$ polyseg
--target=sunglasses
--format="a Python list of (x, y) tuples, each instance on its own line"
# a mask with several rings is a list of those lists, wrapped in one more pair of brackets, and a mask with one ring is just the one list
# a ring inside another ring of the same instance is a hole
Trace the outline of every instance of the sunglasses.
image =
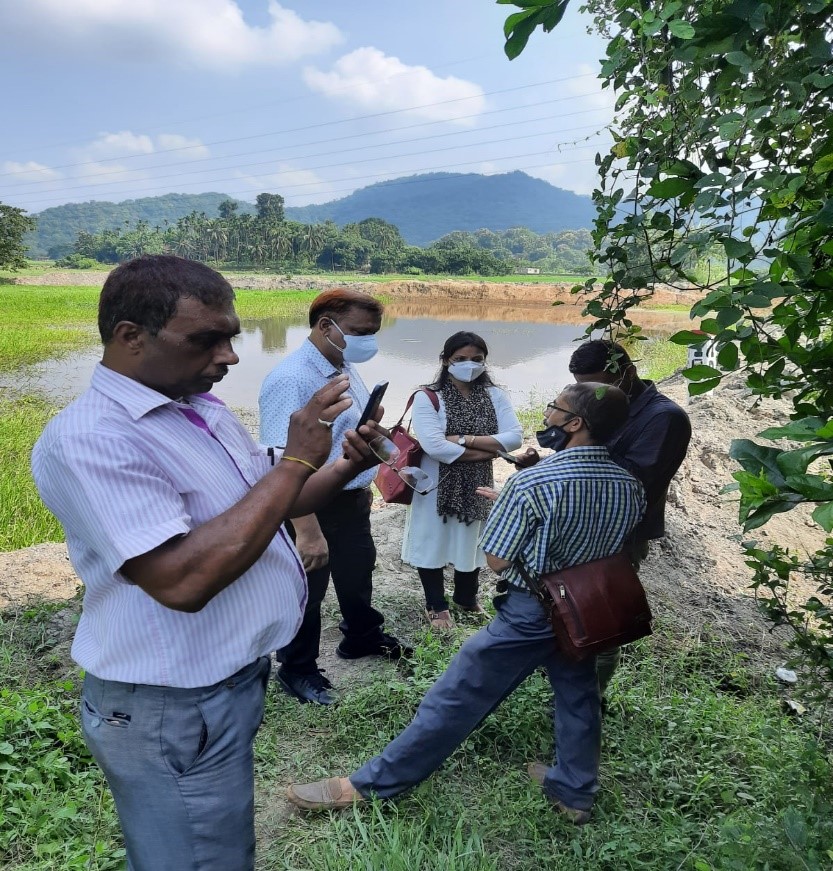
[(431, 492), (439, 486), (439, 481), (435, 482), (431, 476), (418, 467), (407, 467), (397, 468), (395, 464), (401, 455), (399, 448), (388, 438), (384, 436), (378, 436), (368, 443), (371, 450), (381, 463), (391, 468), (394, 473), (410, 488), (420, 495), (425, 495)]

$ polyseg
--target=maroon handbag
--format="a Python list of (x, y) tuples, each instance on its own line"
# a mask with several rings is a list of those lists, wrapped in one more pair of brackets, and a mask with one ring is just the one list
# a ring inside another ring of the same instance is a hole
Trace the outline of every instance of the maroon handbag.
[(633, 641), (651, 634), (652, 616), (643, 587), (628, 555), (621, 553), (546, 574), (536, 581), (518, 561), (516, 565), (527, 584), (548, 612), (560, 651), (575, 661)]
[[(410, 434), (410, 421), (406, 429), (403, 425), (404, 418), (412, 406), (417, 390), (410, 396), (403, 414), (399, 420), (390, 430), (390, 437), (401, 453), (393, 464), (381, 464), (378, 468), (374, 482), (384, 501), (391, 504), (411, 504), (414, 491), (402, 479), (396, 472), (407, 467), (419, 467), (423, 452), (418, 440)], [(435, 410), (439, 411), (439, 401), (436, 393), (432, 390), (423, 387), (424, 392), (428, 395)]]

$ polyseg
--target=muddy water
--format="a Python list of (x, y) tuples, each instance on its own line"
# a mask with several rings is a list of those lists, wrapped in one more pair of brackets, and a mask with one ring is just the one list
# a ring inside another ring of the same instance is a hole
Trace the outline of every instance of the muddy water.
[[(489, 302), (459, 302), (422, 299), (389, 302), (379, 336), (380, 354), (358, 368), (368, 386), (383, 380), (391, 382), (385, 399), (386, 421), (399, 416), (413, 387), (433, 380), (438, 367), (438, 355), (446, 338), (458, 330), (471, 330), (483, 336), (490, 349), (488, 361), (493, 380), (508, 390), (517, 406), (527, 405), (532, 398), (549, 397), (570, 380), (566, 365), (584, 328), (579, 306), (526, 306)], [(256, 410), (259, 388), (265, 376), (286, 354), (298, 348), (310, 332), (305, 319), (297, 316), (243, 321), (241, 334), (234, 343), (241, 360), (215, 389), (216, 395), (234, 407)], [(32, 367), (27, 374), (27, 385), (43, 391), (66, 403), (87, 387), (93, 367), (101, 356), (98, 348)], [(687, 316), (669, 312), (644, 312), (638, 317), (646, 332), (662, 336), (682, 327)]]

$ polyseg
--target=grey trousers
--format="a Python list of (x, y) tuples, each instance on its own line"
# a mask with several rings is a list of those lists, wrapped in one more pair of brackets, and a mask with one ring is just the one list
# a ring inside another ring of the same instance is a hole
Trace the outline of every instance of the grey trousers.
[(115, 801), (126, 845), (128, 868), (134, 871), (243, 871), (255, 868), (253, 740), (261, 721), (269, 669), (269, 658), (261, 658), (227, 679), (211, 687), (184, 689), (106, 681), (89, 674), (85, 676), (81, 705), (82, 730), (89, 749), (104, 772)]
[(545, 666), (555, 695), (554, 727), (558, 761), (549, 768), (543, 791), (572, 808), (591, 809), (597, 789), (601, 734), (600, 702), (594, 657), (575, 664), (558, 652), (548, 617), (534, 596), (509, 589), (494, 620), (466, 641), (443, 674), (424, 697), (410, 725), (377, 755), (349, 777), (351, 783), (364, 796), (394, 797), (419, 783), (433, 773), (473, 730), (539, 666)]

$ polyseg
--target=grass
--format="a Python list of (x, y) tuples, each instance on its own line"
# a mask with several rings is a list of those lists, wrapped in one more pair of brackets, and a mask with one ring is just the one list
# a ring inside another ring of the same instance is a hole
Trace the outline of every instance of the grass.
[(640, 376), (655, 381), (659, 381), (675, 373), (687, 365), (687, 347), (674, 344), (666, 339), (658, 339), (652, 338), (637, 344), (628, 350), (637, 361), (637, 368)]
[[(452, 644), (417, 630), (418, 602), (413, 593), (411, 635), (419, 644), (410, 674), (389, 665), (342, 683), (341, 703), (330, 709), (301, 705), (270, 689), (264, 722), (256, 744), (259, 868), (313, 871), (529, 871), (615, 871), (759, 869), (829, 869), (833, 860), (833, 782), (830, 756), (804, 725), (783, 715), (776, 686), (749, 668), (747, 660), (718, 639), (691, 635), (683, 626), (659, 625), (654, 636), (630, 649), (611, 687), (601, 771), (601, 787), (592, 825), (578, 830), (554, 815), (525, 772), (526, 760), (548, 758), (551, 752), (550, 692), (545, 677), (535, 674), (453, 754), (441, 771), (398, 802), (372, 802), (341, 814), (287, 815), (283, 792), (287, 782), (348, 773), (376, 752), (408, 722), (426, 689), (443, 669), (466, 630), (459, 629)], [(122, 859), (113, 804), (80, 738), (76, 716), (78, 690), (63, 658), (64, 640), (70, 636), (79, 603), (37, 606), (0, 617), (0, 789), (5, 797), (0, 818), (0, 866), (11, 871), (118, 868)]]
[(47, 400), (34, 396), (24, 396), (0, 401), (0, 442), (3, 446), (3, 462), (0, 466), (0, 551), (14, 550), (46, 541), (62, 541), (64, 537), (62, 528), (40, 499), (30, 474), (29, 457), (33, 446), (48, 420), (57, 410)]

